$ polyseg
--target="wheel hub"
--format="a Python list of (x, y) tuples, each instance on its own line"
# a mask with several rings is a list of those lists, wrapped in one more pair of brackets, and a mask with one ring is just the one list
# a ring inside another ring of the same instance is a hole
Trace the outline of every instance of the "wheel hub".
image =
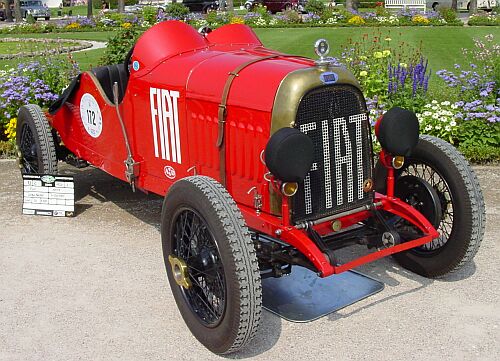
[(438, 194), (434, 188), (426, 181), (420, 178), (410, 175), (400, 177), (397, 181), (395, 189), (395, 195), (416, 209), (425, 216), (428, 221), (436, 228), (438, 228), (442, 217), (442, 211), (441, 202)]
[(188, 289), (192, 286), (191, 282), (189, 278), (188, 267), (185, 261), (180, 258), (175, 256), (169, 255), (168, 259), (172, 269), (172, 273), (175, 281), (178, 285), (186, 289)]

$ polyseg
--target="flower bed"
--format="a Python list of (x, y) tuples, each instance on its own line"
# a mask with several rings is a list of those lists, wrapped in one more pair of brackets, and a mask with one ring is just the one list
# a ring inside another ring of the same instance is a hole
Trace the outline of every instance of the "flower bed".
[(471, 26), (500, 26), (500, 14), (474, 14), (469, 18), (468, 25)]
[(106, 31), (122, 27), (132, 26), (142, 29), (146, 29), (160, 21), (169, 20), (180, 20), (188, 22), (196, 28), (207, 26), (214, 28), (231, 23), (240, 23), (259, 28), (268, 27), (324, 27), (369, 26), (373, 27), (384, 26), (441, 26), (446, 25), (460, 26), (464, 24), (456, 17), (456, 13), (447, 11), (438, 12), (432, 11), (402, 10), (398, 12), (390, 12), (381, 6), (377, 6), (374, 10), (364, 12), (348, 11), (343, 8), (313, 8), (314, 12), (300, 14), (294, 11), (287, 11), (276, 14), (270, 14), (264, 6), (257, 6), (250, 12), (242, 16), (223, 12), (212, 11), (207, 14), (193, 13), (187, 13), (180, 10), (183, 5), (176, 3), (169, 6), (165, 12), (158, 13), (156, 8), (144, 8), (142, 13), (135, 15), (108, 13), (104, 16), (97, 16), (92, 19), (84, 17), (71, 17), (52, 23), (21, 24), (0, 29), (0, 33), (18, 34), (23, 33), (73, 32), (90, 31)]
[[(86, 49), (92, 47), (92, 44), (88, 42), (79, 40), (71, 40), (67, 39), (63, 40), (57, 39), (46, 39), (24, 38), (22, 40), (24, 50), (26, 43), (34, 43), (41, 44), (43, 49), (38, 51), (38, 49), (31, 51), (20, 51), (13, 53), (4, 54), (0, 53), (0, 59), (13, 59), (21, 57), (32, 57), (67, 53)], [(0, 38), (0, 43), (16, 43), (21, 40), (17, 38)]]

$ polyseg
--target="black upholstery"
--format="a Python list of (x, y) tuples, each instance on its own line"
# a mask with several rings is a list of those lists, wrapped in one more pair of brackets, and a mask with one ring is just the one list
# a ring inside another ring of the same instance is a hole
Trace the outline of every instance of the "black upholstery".
[(60, 109), (73, 93), (76, 89), (78, 89), (80, 82), (81, 74), (78, 74), (71, 82), (68, 87), (67, 87), (56, 101), (50, 105), (49, 109), (49, 113), (53, 115)]
[(116, 64), (112, 65), (108, 65), (94, 68), (91, 71), (97, 79), (109, 100), (114, 104), (113, 87), (114, 82), (118, 82), (118, 101), (120, 104), (123, 99), (127, 85), (129, 77), (129, 75), (125, 68), (125, 64)]

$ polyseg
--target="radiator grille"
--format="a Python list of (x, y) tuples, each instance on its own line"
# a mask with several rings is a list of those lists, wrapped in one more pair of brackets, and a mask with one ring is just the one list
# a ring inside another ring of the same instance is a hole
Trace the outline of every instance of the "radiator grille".
[(296, 120), (296, 127), (311, 138), (315, 146), (314, 162), (311, 170), (305, 179), (300, 185), (297, 194), (293, 197), (292, 218), (295, 223), (325, 217), (370, 203), (373, 199), (372, 193), (364, 193), (363, 188), (363, 181), (372, 177), (372, 165), (370, 135), (370, 127), (365, 102), (361, 93), (355, 87), (347, 85), (333, 85), (317, 88), (307, 93), (302, 99), (298, 109)]

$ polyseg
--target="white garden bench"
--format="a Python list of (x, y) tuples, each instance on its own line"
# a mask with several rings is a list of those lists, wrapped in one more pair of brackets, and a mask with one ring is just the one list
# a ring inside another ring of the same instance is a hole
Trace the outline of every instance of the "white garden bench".
[(385, 8), (390, 9), (420, 9), (424, 11), (426, 10), (426, 0), (385, 0)]

